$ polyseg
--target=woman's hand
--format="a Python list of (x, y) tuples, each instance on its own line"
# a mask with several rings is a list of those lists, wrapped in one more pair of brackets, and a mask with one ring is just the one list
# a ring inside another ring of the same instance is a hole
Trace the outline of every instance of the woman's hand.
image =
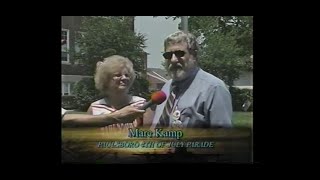
[(121, 123), (131, 123), (138, 117), (142, 117), (145, 112), (145, 110), (140, 110), (136, 107), (134, 107), (130, 105), (127, 106), (119, 110), (111, 114), (113, 114), (115, 119)]

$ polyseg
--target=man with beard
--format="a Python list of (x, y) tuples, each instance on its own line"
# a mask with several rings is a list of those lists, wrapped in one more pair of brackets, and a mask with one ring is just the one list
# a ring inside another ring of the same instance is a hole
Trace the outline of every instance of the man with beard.
[(162, 91), (165, 92), (168, 98), (165, 102), (157, 106), (152, 124), (152, 128), (167, 127), (190, 127), (201, 128), (224, 127), (232, 127), (232, 105), (230, 92), (223, 81), (213, 75), (206, 72), (199, 67), (198, 50), (199, 46), (194, 35), (188, 32), (178, 31), (168, 36), (164, 42), (164, 54), (166, 69), (172, 78), (163, 86)]

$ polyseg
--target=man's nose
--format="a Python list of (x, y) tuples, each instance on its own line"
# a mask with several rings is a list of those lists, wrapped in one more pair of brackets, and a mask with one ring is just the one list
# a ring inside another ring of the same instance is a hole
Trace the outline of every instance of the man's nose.
[(170, 63), (175, 63), (179, 62), (178, 59), (174, 53), (173, 53), (170, 61), (172, 62)]

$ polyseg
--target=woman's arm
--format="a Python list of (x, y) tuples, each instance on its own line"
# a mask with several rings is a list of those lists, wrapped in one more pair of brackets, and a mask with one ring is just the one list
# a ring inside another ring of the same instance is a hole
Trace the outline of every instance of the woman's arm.
[(94, 115), (88, 114), (65, 114), (62, 119), (62, 126), (65, 127), (102, 127), (118, 123), (132, 123), (133, 120), (137, 117), (142, 116), (145, 111), (146, 110), (140, 110), (134, 107), (130, 106), (127, 106), (117, 111), (113, 112), (109, 114)]
[(109, 114), (96, 115), (84, 114), (66, 114), (63, 116), (62, 123), (62, 127), (102, 127), (117, 123), (119, 122), (117, 120), (113, 115)]
[(91, 105), (90, 106), (87, 111), (87, 114), (93, 115), (93, 111)]

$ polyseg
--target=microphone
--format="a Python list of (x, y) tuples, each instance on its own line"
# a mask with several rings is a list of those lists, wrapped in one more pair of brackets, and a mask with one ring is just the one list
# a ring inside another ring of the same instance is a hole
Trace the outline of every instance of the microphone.
[(151, 106), (155, 104), (159, 105), (159, 104), (163, 103), (166, 99), (167, 98), (165, 93), (162, 91), (159, 91), (155, 92), (151, 95), (151, 99), (146, 103), (142, 106), (137, 109), (144, 110), (145, 110)]

